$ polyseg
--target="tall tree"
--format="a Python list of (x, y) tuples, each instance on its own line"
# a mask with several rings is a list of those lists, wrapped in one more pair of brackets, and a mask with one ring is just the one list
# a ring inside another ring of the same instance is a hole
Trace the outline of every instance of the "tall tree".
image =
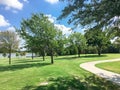
[(48, 51), (51, 56), (51, 63), (53, 63), (53, 56), (55, 48), (57, 42), (55, 41), (56, 33), (57, 35), (56, 31), (57, 29), (52, 22), (50, 22), (47, 16), (43, 14), (32, 14), (31, 18), (25, 20), (25, 18), (21, 23), (21, 28), (17, 30), (19, 33), (23, 38), (24, 39), (25, 39), (28, 44), (29, 48), (30, 46), (32, 51), (36, 48), (36, 51), (37, 49), (39, 53), (43, 56), (43, 59), (44, 61), (45, 51)]
[(18, 35), (17, 36), (16, 32), (10, 31), (4, 31), (0, 32), (0, 45), (1, 47), (6, 49), (9, 53), (9, 57), (8, 55), (9, 60), (9, 64), (11, 64), (11, 54), (12, 50), (14, 50), (18, 49), (19, 44)]
[[(47, 18), (48, 17), (46, 17), (42, 14), (32, 14), (31, 18), (25, 20), (24, 18), (21, 23), (21, 27), (19, 31), (19, 29), (17, 30), (22, 38), (26, 40), (26, 44), (27, 44), (26, 46), (30, 49), (32, 53), (35, 52), (37, 52), (42, 53), (43, 58), (44, 61), (44, 55), (46, 54), (43, 54), (43, 53), (45, 50), (46, 45), (45, 45), (44, 41), (45, 37), (44, 39), (45, 35), (45, 31), (44, 27), (46, 22), (45, 22)], [(33, 60), (33, 55), (32, 58)]]
[(105, 32), (101, 30), (97, 29), (92, 29), (94, 30), (88, 30), (85, 32), (85, 36), (87, 40), (87, 44), (92, 46), (96, 46), (98, 53), (99, 57), (101, 55), (101, 51), (104, 45), (105, 47), (109, 42), (109, 38), (107, 37)]
[(57, 31), (57, 27), (55, 27), (53, 23), (47, 22), (45, 28), (46, 33), (45, 38), (45, 40), (44, 41), (47, 46), (47, 50), (51, 57), (51, 62), (53, 65), (54, 61), (53, 58), (56, 48), (58, 44), (56, 40)]

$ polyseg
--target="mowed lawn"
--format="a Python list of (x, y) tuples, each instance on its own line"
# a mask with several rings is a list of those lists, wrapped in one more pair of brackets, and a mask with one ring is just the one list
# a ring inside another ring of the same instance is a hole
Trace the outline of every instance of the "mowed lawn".
[(120, 75), (120, 61), (115, 61), (117, 62), (110, 62), (97, 64), (96, 66), (103, 69), (117, 73), (119, 73)]
[[(73, 88), (73, 89), (69, 89), (69, 90), (81, 90), (81, 89), (74, 89), (73, 87), (75, 87), (75, 88), (85, 88), (83, 87), (82, 86), (80, 87), (81, 84), (81, 82), (78, 82), (78, 79), (76, 79), (76, 77), (84, 78), (83, 79), (92, 75), (92, 74), (84, 70), (79, 67), (79, 64), (83, 63), (83, 62), (94, 61), (94, 60), (105, 60), (105, 59), (119, 58), (120, 57), (120, 54), (105, 54), (99, 57), (97, 55), (81, 55), (81, 57), (80, 58), (77, 58), (77, 55), (71, 55), (71, 56), (58, 56), (58, 57), (54, 57), (54, 64), (50, 64), (50, 58), (47, 56), (45, 61), (42, 61), (42, 58), (34, 58), (34, 60), (32, 60), (31, 58), (14, 58), (14, 59), (12, 59), (12, 64), (10, 65), (8, 64), (8, 59), (7, 58), (3, 58), (2, 59), (0, 58), (0, 90), (68, 90), (68, 89), (65, 88)], [(41, 87), (42, 82), (44, 84), (44, 81), (45, 83), (49, 83), (49, 81), (50, 79), (54, 80), (56, 82), (54, 86), (45, 87), (45, 86)], [(99, 85), (99, 87), (94, 85), (94, 87), (92, 86), (92, 88), (97, 88), (97, 87), (100, 88), (101, 85)], [(104, 90), (104, 89), (91, 89), (91, 90)], [(106, 82), (102, 83), (103, 85), (105, 85), (105, 87), (107, 87), (107, 84), (104, 84)], [(117, 89), (111, 89), (111, 90), (120, 90), (118, 88)], [(75, 78), (71, 78), (71, 77), (75, 77)], [(97, 83), (98, 83), (98, 79), (97, 79)], [(83, 89), (83, 90), (87, 90), (87, 89)], [(93, 77), (93, 79), (96, 79)], [(89, 80), (89, 79), (86, 79), (86, 80)], [(57, 86), (60, 88), (57, 88)], [(73, 87), (70, 87), (70, 86), (73, 86)], [(58, 85), (56, 86), (56, 84)], [(91, 85), (93, 85), (92, 83)], [(108, 85), (109, 87), (110, 85)], [(103, 88), (103, 87), (101, 87), (101, 88)], [(56, 87), (57, 89), (55, 89)], [(90, 78), (91, 79), (91, 77)]]

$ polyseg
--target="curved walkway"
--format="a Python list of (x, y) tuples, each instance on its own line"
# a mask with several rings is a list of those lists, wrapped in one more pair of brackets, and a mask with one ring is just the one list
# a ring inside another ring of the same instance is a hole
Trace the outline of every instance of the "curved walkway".
[(111, 81), (119, 85), (120, 85), (120, 74), (119, 74), (112, 72), (101, 69), (96, 67), (95, 64), (101, 63), (108, 62), (120, 61), (120, 57), (119, 59), (106, 60), (98, 61), (88, 62), (80, 64), (80, 67), (86, 70), (99, 76), (106, 79)]

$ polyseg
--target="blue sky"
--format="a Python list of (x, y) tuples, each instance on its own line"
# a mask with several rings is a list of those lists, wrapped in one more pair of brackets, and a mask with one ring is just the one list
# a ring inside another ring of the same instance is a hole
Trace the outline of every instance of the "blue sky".
[[(63, 33), (64, 34), (68, 35), (72, 32), (71, 29), (72, 25), (68, 25), (67, 23), (67, 19), (64, 19), (60, 21), (55, 20), (60, 16), (58, 15), (60, 15), (63, 8), (65, 7), (66, 3), (64, 2), (59, 2), (59, 0), (0, 0), (0, 31), (6, 30), (10, 30), (15, 31), (15, 30), (14, 26), (15, 27), (19, 28), (20, 27), (20, 23), (24, 17), (24, 19), (29, 18), (30, 18), (32, 13), (43, 13), (48, 16), (50, 21), (54, 23), (56, 27), (58, 27)], [(24, 44), (24, 42), (21, 38), (20, 45), (21, 46), (25, 45)]]
[(0, 30), (14, 29), (14, 26), (18, 28), (20, 27), (20, 23), (23, 18), (30, 18), (31, 14), (34, 13), (43, 13), (49, 16), (51, 20), (54, 19), (54, 23), (58, 25), (58, 28), (60, 24), (62, 28), (64, 28), (68, 29), (72, 26), (67, 24), (67, 19), (65, 19), (61, 21), (56, 21), (55, 19), (60, 15), (63, 8), (65, 7), (66, 3), (64, 2), (59, 2), (59, 0), (33, 0), (35, 1), (31, 0), (0, 0)]

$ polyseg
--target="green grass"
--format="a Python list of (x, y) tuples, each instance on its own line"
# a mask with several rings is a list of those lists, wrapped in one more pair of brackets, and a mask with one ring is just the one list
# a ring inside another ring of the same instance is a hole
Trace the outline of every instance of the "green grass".
[(115, 61), (117, 62), (110, 62), (97, 64), (96, 66), (103, 69), (117, 73), (119, 73), (120, 75), (120, 61)]
[[(74, 86), (76, 85), (70, 84), (74, 82), (75, 83), (77, 84), (76, 81), (77, 83), (76, 78), (72, 78), (71, 81), (66, 81), (69, 80), (65, 78), (70, 78), (74, 76), (74, 77), (87, 78), (84, 76), (91, 76), (92, 74), (80, 68), (79, 65), (80, 64), (84, 62), (92, 61), (97, 60), (102, 60), (115, 58), (119, 58), (120, 56), (120, 54), (106, 54), (99, 57), (96, 55), (83, 55), (79, 58), (76, 58), (78, 57), (74, 55), (70, 56), (66, 56), (54, 57), (55, 61), (53, 65), (51, 64), (50, 63), (50, 58), (48, 57), (46, 57), (46, 61), (42, 61), (42, 58), (34, 58), (34, 60), (31, 60), (31, 58), (16, 58), (12, 59), (12, 64), (10, 65), (8, 65), (8, 59), (6, 58), (0, 59), (0, 90), (34, 90), (32, 89), (38, 90), (67, 90), (66, 88), (64, 89), (52, 89), (57, 87), (56, 86), (61, 86), (59, 85), (58, 84), (58, 80), (60, 84), (61, 83), (62, 86), (60, 87), (63, 87), (61, 79), (58, 79), (62, 77), (62, 81), (63, 80), (65, 79), (66, 82), (66, 86), (65, 87), (73, 85)], [(40, 83), (43, 82), (48, 82), (50, 78), (55, 79), (56, 83), (55, 84), (54, 83), (55, 87), (51, 86), (43, 87), (40, 87)], [(93, 90), (104, 90), (97, 86), (99, 89), (90, 89)], [(110, 89), (113, 90), (117, 90), (115, 89)], [(92, 88), (94, 87), (92, 86), (91, 86)], [(97, 82), (98, 84), (98, 79)], [(92, 85), (94, 84), (89, 84)], [(71, 90), (73, 89), (68, 89)], [(93, 76), (92, 78), (94, 78)], [(89, 80), (88, 78), (87, 80)], [(106, 84), (102, 84), (104, 85)], [(109, 84), (108, 86), (110, 86)], [(103, 86), (105, 87), (107, 86)], [(49, 89), (47, 88), (49, 87)]]

